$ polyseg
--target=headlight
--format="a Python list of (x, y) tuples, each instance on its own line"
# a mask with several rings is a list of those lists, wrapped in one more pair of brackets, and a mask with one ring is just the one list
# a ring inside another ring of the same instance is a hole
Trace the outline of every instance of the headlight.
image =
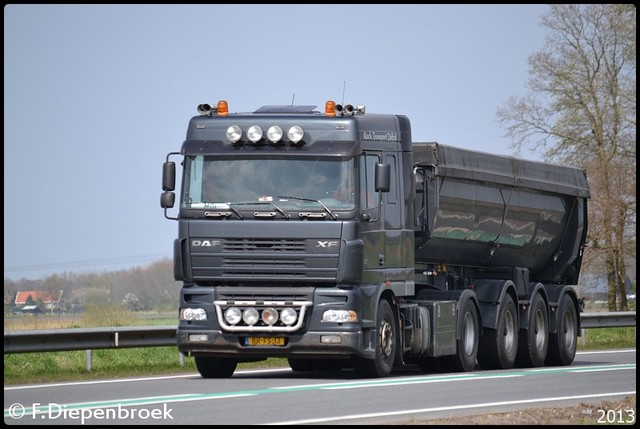
[(326, 310), (322, 316), (322, 322), (336, 322), (340, 323), (349, 322), (353, 322), (357, 320), (357, 313), (352, 310)]
[(233, 143), (234, 143), (238, 142), (241, 138), (242, 136), (242, 132), (241, 128), (237, 125), (233, 125), (228, 128), (226, 132), (226, 136), (229, 141)]
[(279, 126), (275, 125), (277, 126), (272, 126), (268, 129), (267, 134), (267, 138), (270, 142), (274, 143), (278, 143), (282, 138), (283, 136), (283, 132), (282, 130)]
[(296, 125), (297, 126), (292, 126), (288, 131), (288, 136), (289, 140), (293, 143), (298, 143), (303, 139), (304, 135), (304, 131), (301, 127)]
[(206, 311), (202, 308), (184, 308), (180, 310), (180, 320), (191, 321), (202, 321), (207, 319)]
[(235, 307), (230, 307), (225, 311), (224, 316), (226, 322), (230, 325), (235, 325), (241, 321), (242, 317), (242, 313), (239, 308)]
[(262, 311), (262, 313), (261, 318), (264, 323), (270, 326), (275, 324), (278, 320), (278, 311), (273, 308), (267, 308)]
[(248, 129), (247, 134), (247, 138), (253, 143), (255, 143), (261, 140), (263, 136), (263, 131), (261, 127), (257, 125), (253, 125)]
[(246, 325), (252, 326), (256, 324), (259, 319), (259, 315), (258, 311), (254, 308), (248, 308), (243, 311), (243, 313), (242, 318)]
[(289, 307), (283, 309), (280, 316), (282, 323), (287, 326), (291, 326), (296, 322), (297, 318), (297, 314), (295, 309)]

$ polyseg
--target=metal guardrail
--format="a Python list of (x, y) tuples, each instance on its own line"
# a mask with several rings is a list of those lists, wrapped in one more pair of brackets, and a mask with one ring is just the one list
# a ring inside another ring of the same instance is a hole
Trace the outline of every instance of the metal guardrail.
[[(8, 331), (4, 332), (4, 353), (45, 352), (102, 349), (171, 346), (176, 345), (176, 326), (139, 326), (133, 327), (77, 328), (41, 330)], [(581, 321), (581, 329), (636, 326), (636, 311), (626, 312), (608, 312), (580, 313)]]
[(627, 311), (625, 312), (602, 312), (580, 313), (581, 319), (581, 329), (599, 328), (618, 327), (625, 327), (636, 326), (636, 311)]
[(32, 330), (20, 330), (8, 331), (4, 332), (4, 353), (45, 352), (102, 349), (143, 347), (176, 346), (176, 326), (137, 326), (133, 327), (74, 328), (64, 329)]

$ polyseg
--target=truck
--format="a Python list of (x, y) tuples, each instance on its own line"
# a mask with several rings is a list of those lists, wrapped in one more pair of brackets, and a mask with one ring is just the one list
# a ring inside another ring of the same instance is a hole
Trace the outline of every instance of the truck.
[[(202, 378), (231, 378), (239, 363), (281, 358), (296, 372), (355, 370), (360, 378), (388, 377), (395, 368), (410, 367), (423, 372), (464, 372), (477, 370), (570, 365), (574, 359), (580, 329), (578, 283), (587, 231), (587, 202), (591, 194), (584, 169), (529, 160), (430, 142), (413, 142), (409, 117), (401, 114), (367, 113), (365, 106), (326, 101), (323, 112), (314, 105), (266, 105), (252, 112), (231, 113), (227, 100), (200, 104), (190, 121), (180, 152), (170, 152), (163, 163), (161, 203), (166, 218), (177, 221), (179, 231), (173, 245), (173, 276), (181, 283), (176, 347), (184, 356), (192, 356)], [(180, 190), (176, 189), (178, 159), (181, 167)], [(174, 208), (179, 191), (179, 207)]]

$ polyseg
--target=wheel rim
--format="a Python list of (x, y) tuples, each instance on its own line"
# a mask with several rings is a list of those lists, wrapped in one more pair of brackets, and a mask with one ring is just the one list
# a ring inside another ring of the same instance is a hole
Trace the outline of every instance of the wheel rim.
[(470, 355), (473, 353), (475, 345), (475, 326), (473, 318), (470, 313), (466, 313), (465, 315), (463, 327), (463, 345), (466, 355)]
[(535, 341), (536, 349), (539, 350), (543, 348), (546, 338), (546, 328), (545, 319), (542, 311), (536, 311), (534, 318), (534, 323)]
[(393, 337), (393, 333), (391, 325), (388, 321), (384, 320), (382, 324), (380, 330), (380, 345), (382, 354), (384, 357), (388, 357), (392, 355)]
[(503, 336), (504, 342), (505, 350), (509, 355), (513, 350), (514, 346), (515, 330), (515, 325), (513, 315), (510, 311), (505, 313), (504, 318), (505, 323), (504, 328)]
[(565, 313), (563, 326), (564, 338), (565, 346), (567, 350), (571, 350), (574, 345), (574, 339), (576, 336), (576, 329), (573, 318), (571, 312), (567, 311)]

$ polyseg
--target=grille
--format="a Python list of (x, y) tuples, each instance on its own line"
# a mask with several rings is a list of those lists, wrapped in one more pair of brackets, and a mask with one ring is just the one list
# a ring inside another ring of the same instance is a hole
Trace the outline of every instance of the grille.
[(287, 239), (259, 239), (247, 238), (245, 239), (240, 239), (224, 240), (222, 244), (223, 252), (262, 252), (260, 253), (271, 252), (304, 253), (306, 248), (305, 241), (304, 239), (297, 240)]

